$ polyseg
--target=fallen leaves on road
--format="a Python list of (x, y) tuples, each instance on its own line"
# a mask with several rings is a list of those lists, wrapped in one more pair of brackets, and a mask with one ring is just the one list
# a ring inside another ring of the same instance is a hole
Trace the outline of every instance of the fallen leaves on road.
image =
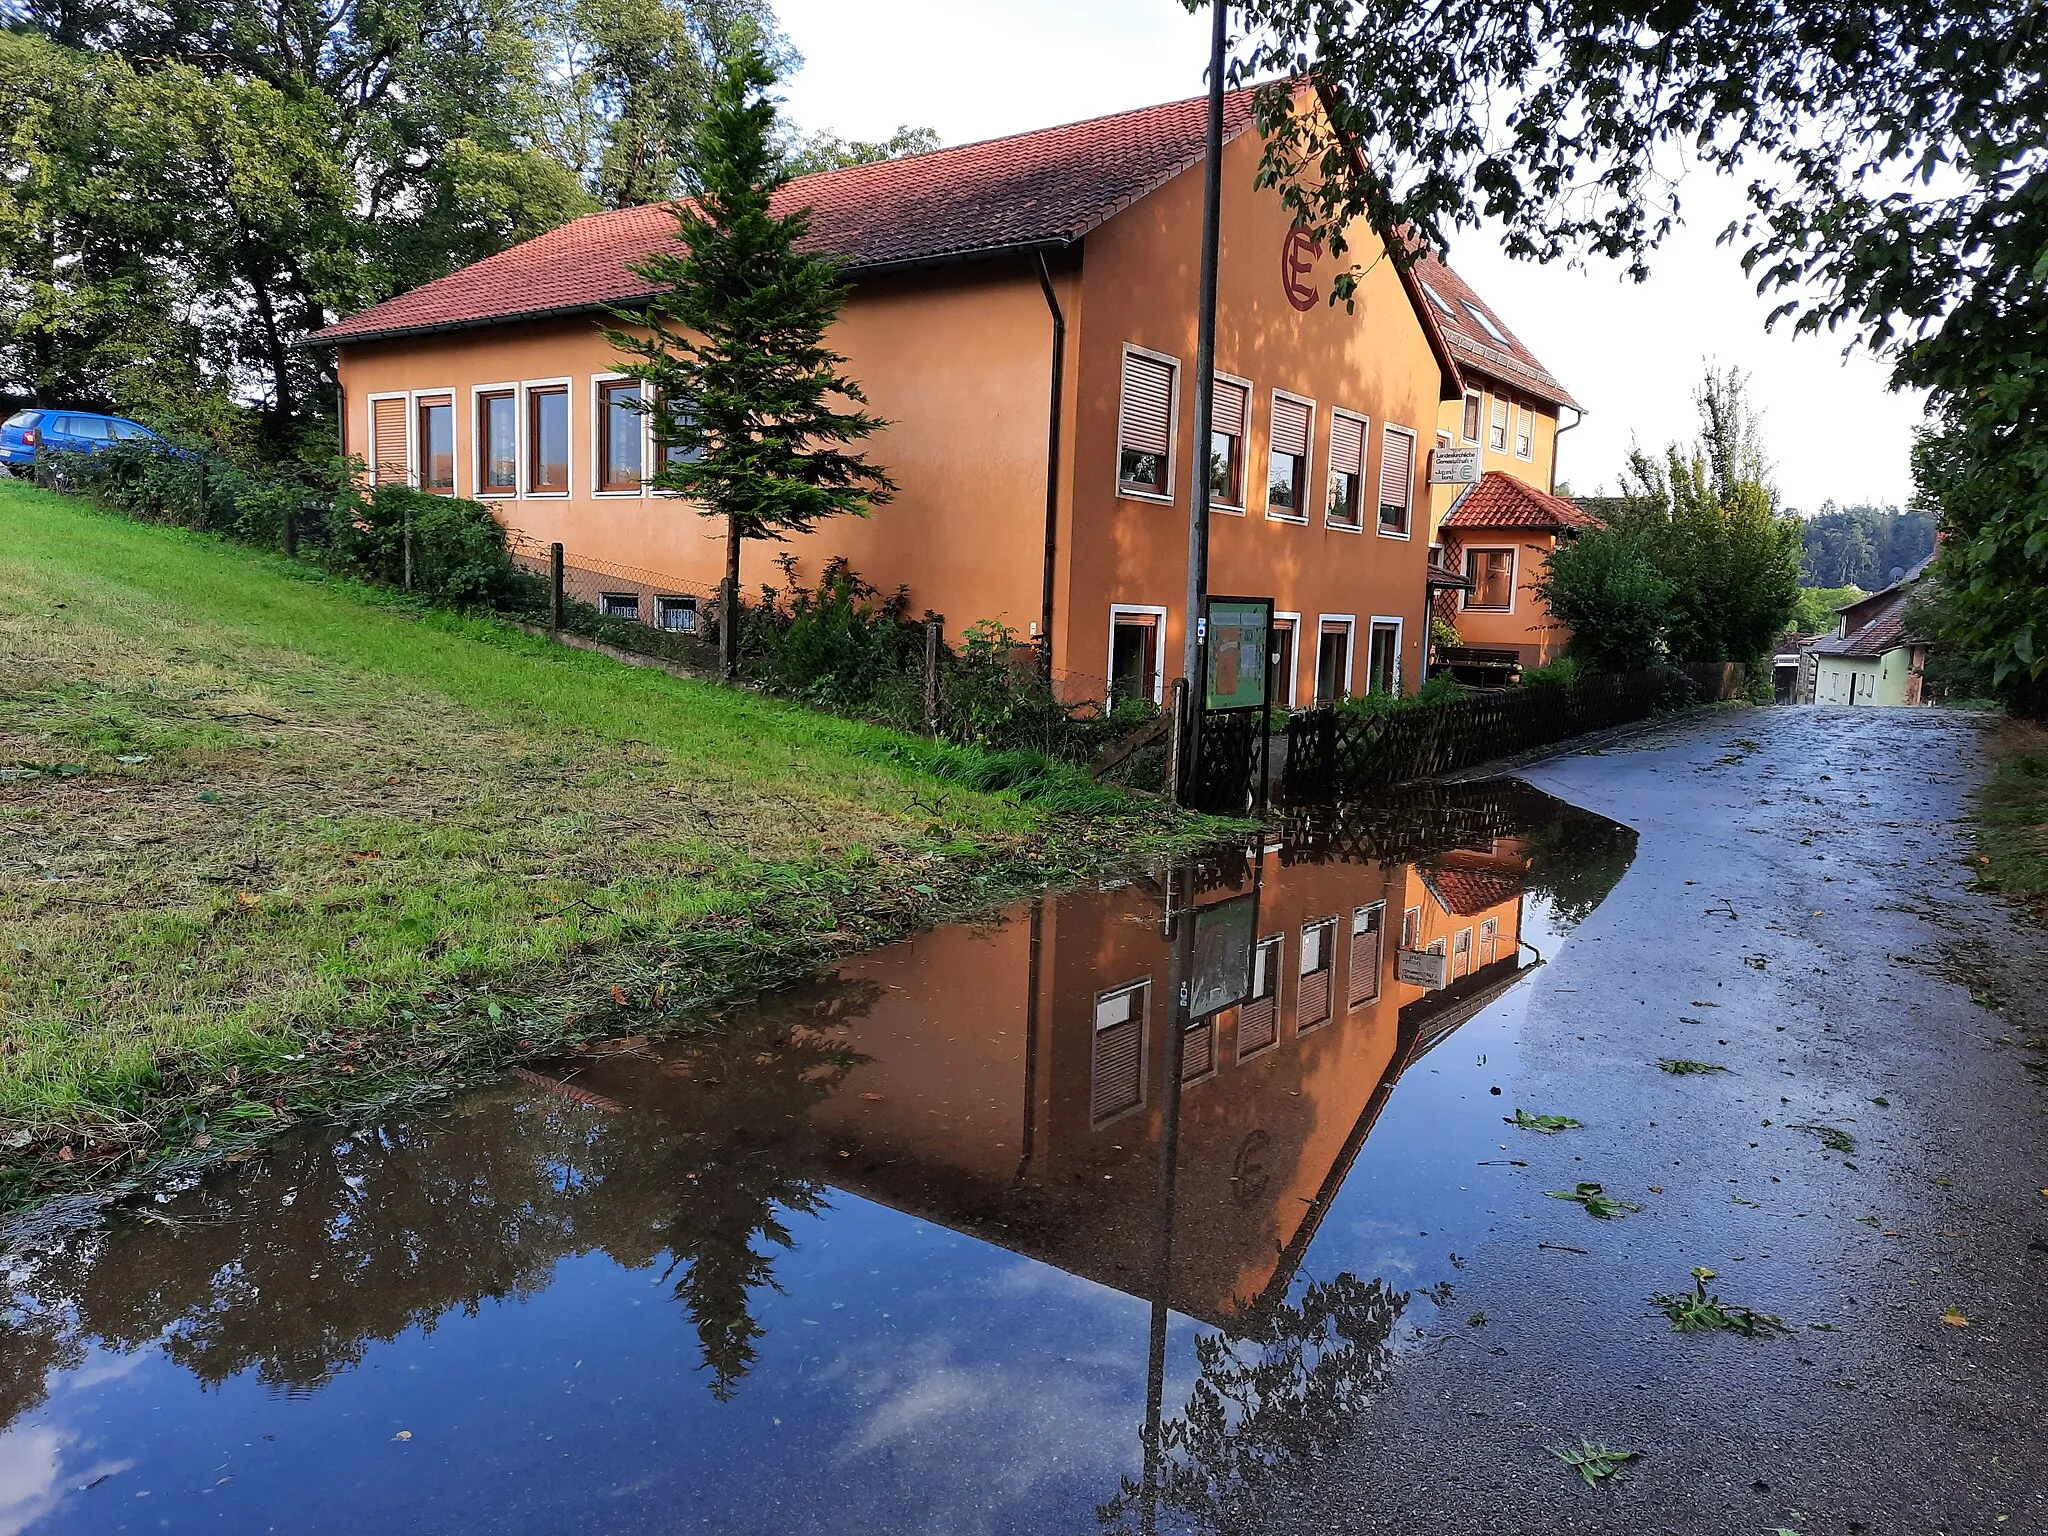
[(1952, 1327), (1965, 1328), (1971, 1326), (1969, 1320), (1956, 1309), (1952, 1308), (1941, 1316), (1941, 1321)]

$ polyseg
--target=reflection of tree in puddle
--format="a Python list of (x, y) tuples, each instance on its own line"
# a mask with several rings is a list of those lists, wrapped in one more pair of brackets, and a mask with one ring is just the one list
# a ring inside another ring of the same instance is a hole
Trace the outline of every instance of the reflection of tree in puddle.
[(1547, 900), (1557, 929), (1566, 930), (1576, 926), (1604, 901), (1632, 863), (1638, 840), (1635, 830), (1597, 815), (1559, 803), (1552, 818), (1536, 822), (1520, 835), (1529, 864), (1526, 887), (1529, 894)]
[(246, 1373), (293, 1396), (313, 1391), (360, 1362), (372, 1345), (547, 1288), (560, 1260), (599, 1250), (625, 1268), (647, 1268), (666, 1259), (722, 1399), (750, 1366), (762, 1331), (750, 1312), (752, 1292), (773, 1282), (773, 1257), (755, 1252), (755, 1239), (792, 1247), (783, 1213), (822, 1211), (822, 1183), (793, 1170), (817, 1153), (807, 1115), (861, 1059), (836, 1042), (832, 1026), (870, 1010), (880, 993), (868, 983), (827, 982), (767, 1000), (717, 1038), (675, 1054), (665, 1065), (689, 1087), (663, 1097), (651, 1114), (613, 1117), (568, 1099), (509, 1086), (465, 1099), (454, 1114), (390, 1122), (371, 1132), (281, 1137), (250, 1164), (218, 1170), (146, 1220), (75, 1235), (15, 1269), (0, 1292), (0, 1430), (42, 1400), (51, 1374), (80, 1362), (87, 1339), (124, 1354), (153, 1345), (205, 1385)]
[(1161, 1424), (1142, 1479), (1126, 1479), (1119, 1493), (1097, 1510), (1102, 1529), (1117, 1536), (1157, 1529), (1162, 1520), (1172, 1529), (1220, 1533), (1256, 1532), (1269, 1527), (1274, 1503), (1348, 1436), (1368, 1398), (1384, 1379), (1390, 1360), (1389, 1338), (1409, 1295), (1347, 1273), (1304, 1285), (1297, 1302), (1283, 1304), (1229, 1331), (1206, 1331), (1194, 1344), (1200, 1373), (1182, 1414)]
[(688, 1310), (717, 1399), (728, 1402), (754, 1363), (764, 1330), (752, 1314), (752, 1296), (763, 1287), (776, 1289), (773, 1252), (757, 1251), (756, 1237), (786, 1251), (796, 1246), (783, 1214), (821, 1215), (829, 1209), (824, 1182), (796, 1170), (811, 1134), (809, 1111), (838, 1091), (847, 1072), (865, 1060), (834, 1040), (828, 1029), (869, 1011), (883, 994), (879, 986), (841, 981), (822, 999), (814, 988), (768, 1000), (674, 1065), (685, 1069), (700, 1092), (692, 1096), (688, 1126), (668, 1154), (669, 1194), (663, 1204), (674, 1212), (663, 1224), (676, 1296)]

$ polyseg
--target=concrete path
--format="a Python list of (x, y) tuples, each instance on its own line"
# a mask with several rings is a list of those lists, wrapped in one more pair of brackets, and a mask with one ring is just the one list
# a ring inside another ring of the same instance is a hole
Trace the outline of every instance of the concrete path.
[[(1587, 1130), (1516, 1142), (1531, 1168), (1458, 1279), (1454, 1315), (1486, 1320), (1415, 1342), (1343, 1455), (1324, 1467), (1285, 1522), (1302, 1530), (1422, 1533), (1614, 1532), (1631, 1534), (2048, 1532), (2048, 1084), (2030, 1072), (2048, 1012), (2043, 936), (1995, 898), (1973, 893), (1960, 821), (1981, 768), (1978, 719), (1941, 710), (1715, 710), (1611, 748), (1525, 770), (1540, 787), (1640, 829), (1638, 859), (1622, 883), (1533, 984), (1519, 1090), (1533, 1110), (1579, 1116)], [(1727, 1302), (1781, 1315), (1792, 1331), (1774, 1338), (1674, 1333), (1648, 1296), (1689, 1290), (1695, 1264), (1718, 1272), (1710, 1288)], [(1588, 1488), (1548, 1451), (1586, 1438), (1642, 1454), (1602, 1488)], [(1644, 1209), (1608, 1222), (1543, 1192), (1592, 1179)], [(1726, 1074), (1667, 1075), (1663, 1057), (1725, 1064)]]

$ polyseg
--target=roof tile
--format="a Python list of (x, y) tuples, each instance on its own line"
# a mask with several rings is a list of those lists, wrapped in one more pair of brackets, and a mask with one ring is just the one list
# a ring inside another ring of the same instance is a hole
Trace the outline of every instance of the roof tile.
[[(1199, 97), (1052, 128), (796, 178), (777, 195), (776, 210), (813, 209), (808, 248), (838, 254), (855, 270), (940, 261), (998, 249), (1070, 243), (1202, 159), (1207, 99)], [(669, 204), (653, 204), (586, 216), (318, 331), (311, 340), (333, 343), (602, 308), (643, 297), (654, 290), (629, 268), (675, 238)], [(1231, 138), (1251, 125), (1253, 89), (1226, 94), (1224, 132)]]
[(1604, 527), (1601, 520), (1568, 500), (1542, 491), (1505, 472), (1491, 469), (1462, 493), (1439, 525), (1446, 529), (1555, 531)]
[[(1551, 404), (1579, 407), (1571, 395), (1504, 323), (1499, 316), (1451, 267), (1427, 252), (1416, 259), (1415, 272), (1426, 292), (1443, 302), (1432, 302), (1434, 315), (1460, 365), (1519, 388)], [(1467, 310), (1470, 304), (1490, 319), (1506, 340), (1497, 339)]]

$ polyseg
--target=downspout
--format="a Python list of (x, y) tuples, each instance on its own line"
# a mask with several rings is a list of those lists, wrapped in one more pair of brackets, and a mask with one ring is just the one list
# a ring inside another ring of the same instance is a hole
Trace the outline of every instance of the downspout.
[(1044, 544), (1039, 649), (1041, 669), (1050, 682), (1053, 662), (1052, 633), (1054, 610), (1064, 366), (1066, 322), (1055, 293), (1044, 251), (1039, 251), (1037, 259), (1041, 288), (1053, 322), (1044, 525)]
[(1576, 412), (1574, 421), (1568, 425), (1560, 425), (1553, 434), (1552, 472), (1550, 477), (1549, 492), (1555, 496), (1558, 481), (1557, 466), (1557, 448), (1556, 439), (1581, 425), (1587, 414), (1583, 408), (1573, 404), (1570, 408)]

